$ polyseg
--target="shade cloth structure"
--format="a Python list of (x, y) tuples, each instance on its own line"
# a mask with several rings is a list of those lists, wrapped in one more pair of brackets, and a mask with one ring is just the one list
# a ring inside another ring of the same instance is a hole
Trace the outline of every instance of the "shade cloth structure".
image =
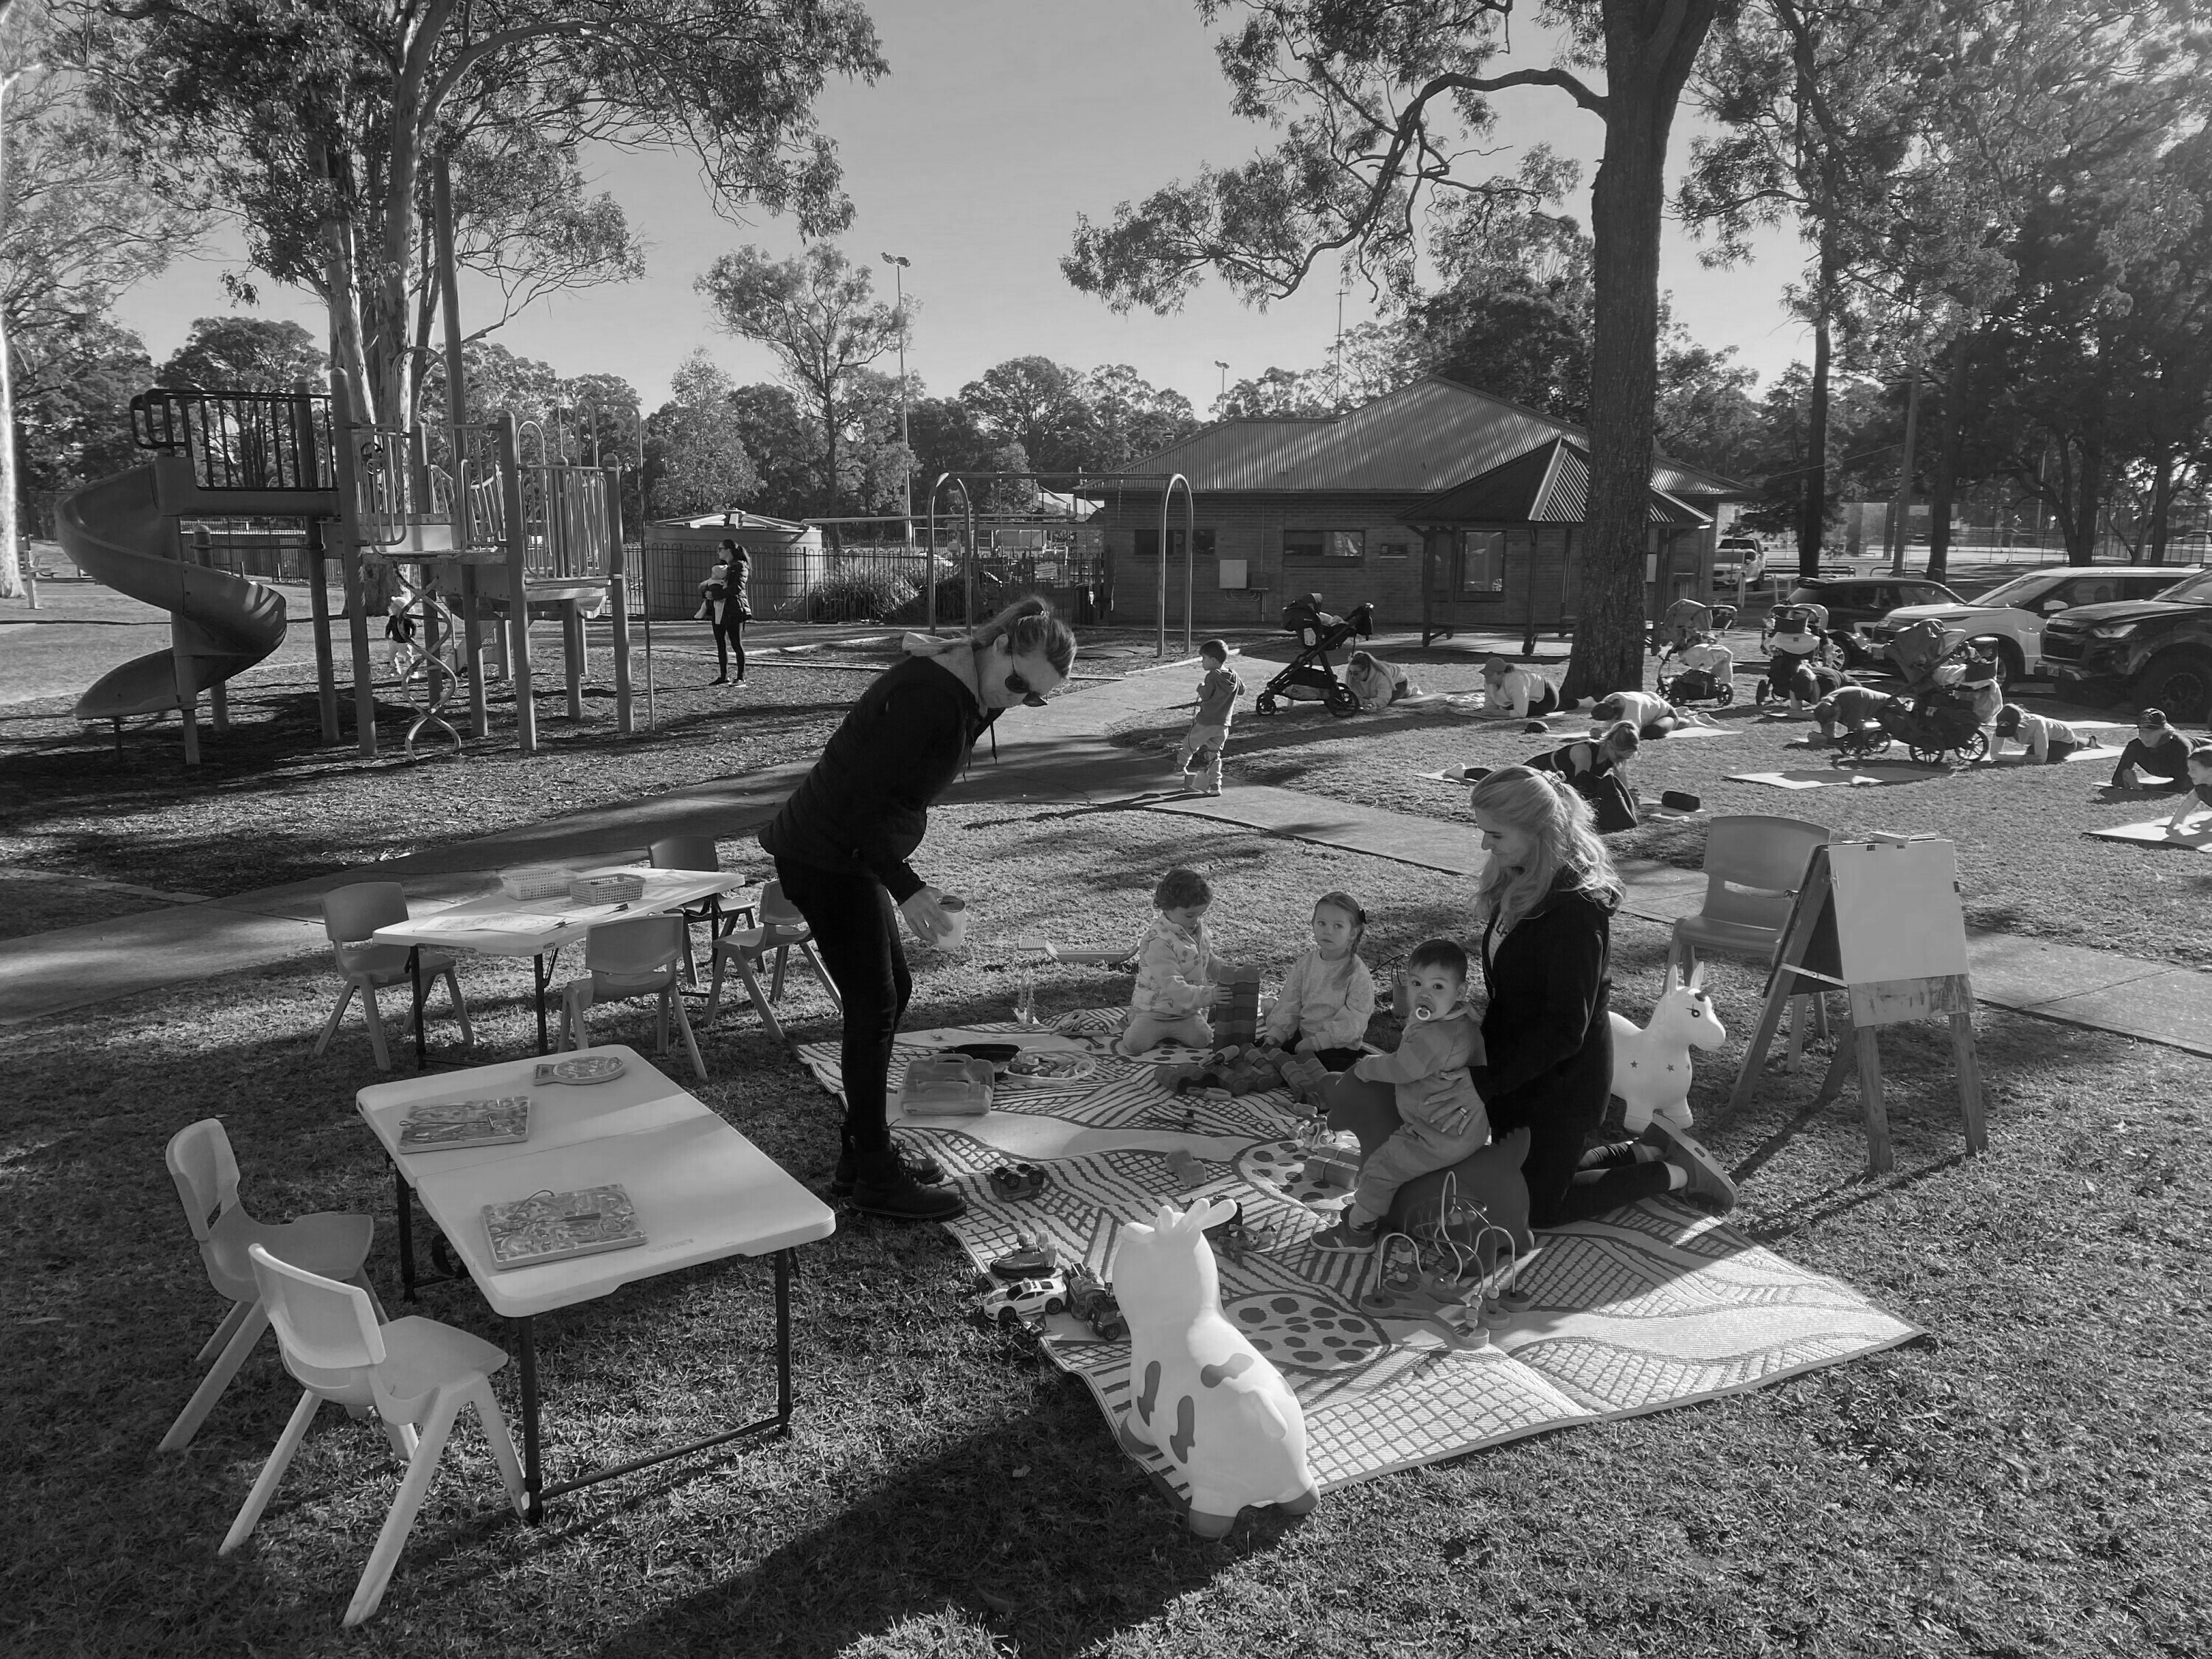
[(299, 1402), (220, 1548), (225, 1556), (237, 1550), (255, 1528), (323, 1402), (336, 1401), (357, 1416), (374, 1410), (408, 1468), (345, 1614), (344, 1625), (357, 1625), (375, 1613), (459, 1413), (471, 1405), (477, 1413), (510, 1502), (520, 1515), (526, 1506), (520, 1461), (488, 1379), (507, 1363), (507, 1355), (494, 1345), (440, 1322), (412, 1316), (384, 1324), (365, 1291), (286, 1264), (257, 1243), (248, 1252), (259, 1292), (278, 1337), (287, 1369), (304, 1387)]
[(198, 1354), (196, 1363), (216, 1362), (160, 1443), (160, 1450), (180, 1450), (188, 1446), (270, 1322), (249, 1261), (250, 1249), (260, 1245), (326, 1277), (355, 1282), (370, 1295), (362, 1268), (373, 1241), (374, 1220), (363, 1213), (319, 1212), (274, 1225), (255, 1220), (239, 1199), (240, 1170), (221, 1121), (210, 1117), (178, 1130), (166, 1147), (165, 1158), (212, 1287), (233, 1304)]

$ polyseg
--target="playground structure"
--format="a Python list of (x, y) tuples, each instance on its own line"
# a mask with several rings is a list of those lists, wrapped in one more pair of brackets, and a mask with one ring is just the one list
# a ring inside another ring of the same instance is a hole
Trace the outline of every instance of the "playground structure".
[[(198, 761), (198, 699), (208, 694), (216, 731), (227, 726), (223, 684), (275, 653), (288, 632), (286, 601), (264, 583), (212, 568), (183, 529), (190, 518), (271, 517), (302, 522), (323, 741), (340, 742), (340, 703), (325, 558), (339, 561), (350, 648), (357, 750), (364, 759), (378, 756), (369, 596), (394, 587), (422, 605), (426, 702), (404, 745), (435, 726), (459, 749), (462, 737), (443, 710), (459, 680), (467, 685), (469, 734), (488, 736), (485, 681), (503, 672), (514, 692), (520, 751), (538, 748), (530, 618), (550, 615), (561, 623), (569, 718), (582, 720), (586, 615), (611, 606), (617, 729), (634, 732), (628, 602), (617, 468), (522, 461), (522, 430), (511, 410), (487, 423), (440, 425), (447, 465), (432, 465), (427, 427), (395, 430), (354, 422), (343, 380), (334, 375), (330, 395), (154, 389), (132, 399), (133, 438), (149, 461), (73, 493), (61, 504), (58, 536), (68, 556), (94, 579), (173, 613), (172, 647), (111, 670), (78, 701), (76, 717), (91, 721), (179, 713), (186, 764)], [(462, 647), (455, 660), (448, 618), (458, 614)]]

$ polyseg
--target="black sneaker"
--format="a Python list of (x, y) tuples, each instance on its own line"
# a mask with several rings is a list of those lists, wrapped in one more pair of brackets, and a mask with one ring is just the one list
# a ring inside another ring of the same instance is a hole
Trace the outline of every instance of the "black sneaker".
[(946, 1221), (963, 1214), (967, 1206), (958, 1193), (946, 1187), (926, 1185), (915, 1181), (902, 1164), (894, 1160), (886, 1178), (878, 1182), (861, 1176), (854, 1181), (848, 1200), (854, 1208), (866, 1214), (901, 1220)]
[[(915, 1152), (893, 1139), (893, 1150), (905, 1175), (917, 1184), (933, 1186), (941, 1184), (945, 1179), (945, 1172), (936, 1160), (927, 1154)], [(842, 1151), (829, 1186), (832, 1196), (847, 1197), (855, 1187), (855, 1167), (853, 1152), (848, 1145)]]

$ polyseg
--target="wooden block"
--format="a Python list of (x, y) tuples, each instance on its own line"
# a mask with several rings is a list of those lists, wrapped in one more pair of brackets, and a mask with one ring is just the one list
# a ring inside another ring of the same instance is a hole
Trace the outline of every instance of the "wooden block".
[(1303, 1173), (1305, 1180), (1330, 1190), (1350, 1190), (1356, 1183), (1359, 1164), (1356, 1156), (1329, 1151), (1313, 1153), (1305, 1159)]
[(1228, 993), (1227, 1000), (1218, 1006), (1214, 1027), (1216, 1042), (1222, 1046), (1249, 1045), (1257, 1041), (1261, 978), (1259, 969), (1242, 967), (1230, 969), (1223, 983)]

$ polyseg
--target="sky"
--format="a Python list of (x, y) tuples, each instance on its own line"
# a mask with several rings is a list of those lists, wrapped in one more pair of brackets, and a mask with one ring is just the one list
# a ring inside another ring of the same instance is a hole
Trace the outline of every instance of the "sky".
[[(1267, 144), (1267, 129), (1233, 117), (1206, 28), (1191, 0), (873, 0), (871, 8), (892, 72), (872, 86), (835, 82), (817, 106), (823, 127), (837, 143), (856, 216), (840, 244), (894, 291), (884, 251), (911, 260), (903, 279), (917, 306), (908, 367), (934, 396), (949, 396), (1002, 360), (1036, 353), (1078, 368), (1128, 362), (1152, 383), (1180, 390), (1203, 415), (1227, 380), (1322, 365), (1339, 324), (1334, 273), (1323, 266), (1301, 292), (1261, 312), (1209, 280), (1174, 315), (1119, 314), (1068, 285), (1058, 270), (1080, 215), (1107, 222), (1117, 206), (1210, 163), (1235, 164)], [(719, 254), (749, 242), (786, 258), (803, 246), (793, 224), (762, 215), (740, 226), (716, 216), (693, 160), (679, 155), (594, 153), (594, 188), (611, 193), (648, 249), (644, 278), (542, 301), (492, 337), (521, 356), (548, 361), (560, 374), (619, 374), (657, 406), (678, 362), (701, 346), (743, 384), (776, 377), (766, 349), (720, 334), (694, 283)], [(1804, 353), (1802, 328), (1784, 313), (1780, 292), (1802, 264), (1794, 231), (1766, 236), (1753, 263), (1717, 272), (1700, 267), (1696, 241), (1669, 222), (1661, 270), (1675, 315), (1701, 345), (1729, 346), (1766, 381)], [(206, 249), (131, 292), (118, 309), (159, 364), (184, 341), (195, 318), (236, 313), (219, 279), (246, 266), (236, 235), (216, 232)], [(1549, 88), (1500, 94), (1499, 166), (1510, 167), (1519, 147), (1543, 141), (1594, 171), (1602, 138), (1598, 120)], [(295, 319), (322, 339), (327, 328), (312, 296), (261, 280), (259, 315)], [(1670, 159), (1679, 175), (1698, 124), (1687, 109), (1676, 126)], [(1342, 307), (1346, 328), (1372, 314), (1357, 290)], [(465, 283), (460, 309), (466, 324), (483, 309)], [(1569, 206), (1587, 222), (1586, 191)]]

